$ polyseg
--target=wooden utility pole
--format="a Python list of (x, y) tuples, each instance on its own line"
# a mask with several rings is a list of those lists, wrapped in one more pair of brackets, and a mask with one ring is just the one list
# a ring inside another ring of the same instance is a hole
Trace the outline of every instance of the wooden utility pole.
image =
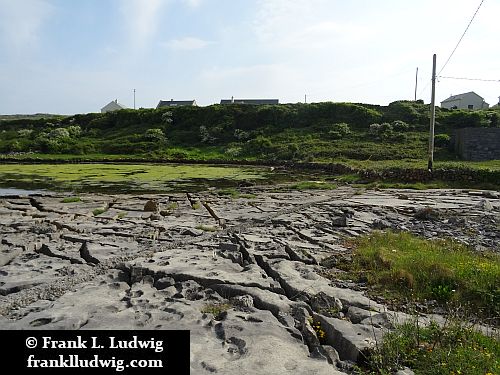
[(436, 70), (436, 54), (434, 54), (433, 57), (432, 81), (431, 101), (430, 110), (431, 110), (430, 117), (430, 122), (429, 145), (429, 153), (428, 166), (428, 170), (432, 172), (433, 166), (434, 141), (434, 137), (435, 115), (435, 92)]
[(418, 66), (416, 69), (415, 87), (414, 101), (418, 100), (417, 99), (417, 94), (418, 78)]

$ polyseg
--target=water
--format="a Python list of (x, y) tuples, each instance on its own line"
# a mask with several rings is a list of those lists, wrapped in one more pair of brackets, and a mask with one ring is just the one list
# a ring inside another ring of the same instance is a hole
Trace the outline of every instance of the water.
[(4, 196), (25, 195), (29, 195), (34, 194), (47, 193), (47, 191), (41, 190), (30, 190), (14, 188), (0, 188), (0, 196)]

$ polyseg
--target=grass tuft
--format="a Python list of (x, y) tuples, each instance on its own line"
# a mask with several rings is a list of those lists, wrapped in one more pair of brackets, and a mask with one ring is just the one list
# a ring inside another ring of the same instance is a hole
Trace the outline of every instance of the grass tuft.
[(81, 198), (79, 197), (67, 197), (63, 199), (62, 198), (61, 203), (69, 203), (80, 202), (81, 200)]
[(196, 229), (203, 230), (201, 231), (213, 232), (217, 231), (217, 228), (213, 226), (210, 226), (201, 224), (196, 226)]
[(451, 240), (426, 240), (408, 233), (376, 232), (360, 238), (354, 241), (355, 248), (352, 262), (345, 262), (339, 266), (348, 272), (349, 277), (366, 276), (368, 283), (375, 291), (379, 291), (397, 300), (403, 301), (409, 298), (422, 301), (435, 300), (441, 304), (451, 303), (466, 304), (479, 316), (488, 317), (498, 317), (500, 313), (500, 290), (497, 283), (500, 278), (500, 255), (492, 253), (480, 253), (474, 252), (464, 245)]
[(368, 371), (380, 374), (392, 374), (404, 367), (409, 367), (417, 374), (442, 375), (475, 375), (496, 374), (500, 373), (500, 341), (498, 335), (485, 335), (479, 332), (472, 326), (453, 319), (441, 326), (433, 322), (426, 326), (419, 325), (417, 318), (413, 320), (397, 325), (394, 331), (387, 333), (384, 337), (381, 344), (375, 348), (368, 360)]
[(107, 209), (97, 208), (98, 209), (94, 209), (92, 212), (94, 216), (97, 216), (107, 211)]

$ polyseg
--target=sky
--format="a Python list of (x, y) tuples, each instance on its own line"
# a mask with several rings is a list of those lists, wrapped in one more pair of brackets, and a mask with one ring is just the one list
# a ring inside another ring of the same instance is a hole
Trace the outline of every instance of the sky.
[[(97, 112), (113, 99), (132, 109), (136, 89), (136, 107), (154, 108), (160, 100), (196, 100), (199, 105), (210, 105), (229, 98), (276, 98), (285, 103), (329, 101), (367, 103), (385, 105), (393, 101), (414, 98), (416, 67), (418, 72), (417, 98), (430, 103), (430, 85), (433, 53), (437, 53), (437, 70), (440, 71), (479, 5), (480, 0), (120, 0), (0, 0), (0, 114), (56, 113), (65, 114)], [(444, 77), (459, 77), (498, 80), (488, 82), (439, 78), (436, 87), (436, 103), (454, 94), (475, 91), (491, 104), (497, 103), (500, 95), (499, 0), (484, 0), (483, 5), (455, 53), (440, 75)]]

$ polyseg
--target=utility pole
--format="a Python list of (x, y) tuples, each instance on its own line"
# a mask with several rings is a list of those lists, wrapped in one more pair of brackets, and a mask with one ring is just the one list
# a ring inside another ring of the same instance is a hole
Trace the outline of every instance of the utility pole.
[(306, 105), (307, 101), (307, 94), (305, 94), (304, 97), (304, 102)]
[(428, 170), (432, 173), (433, 165), (434, 141), (434, 137), (435, 115), (435, 92), (436, 70), (436, 54), (434, 54), (433, 57), (432, 81), (432, 86), (430, 110), (431, 110), (430, 119), (429, 147), (429, 151)]
[(136, 89), (133, 89), (134, 97), (134, 111), (136, 108), (136, 96), (135, 98)]
[(418, 66), (416, 69), (415, 87), (414, 101), (418, 100), (417, 99), (417, 93), (418, 77)]

